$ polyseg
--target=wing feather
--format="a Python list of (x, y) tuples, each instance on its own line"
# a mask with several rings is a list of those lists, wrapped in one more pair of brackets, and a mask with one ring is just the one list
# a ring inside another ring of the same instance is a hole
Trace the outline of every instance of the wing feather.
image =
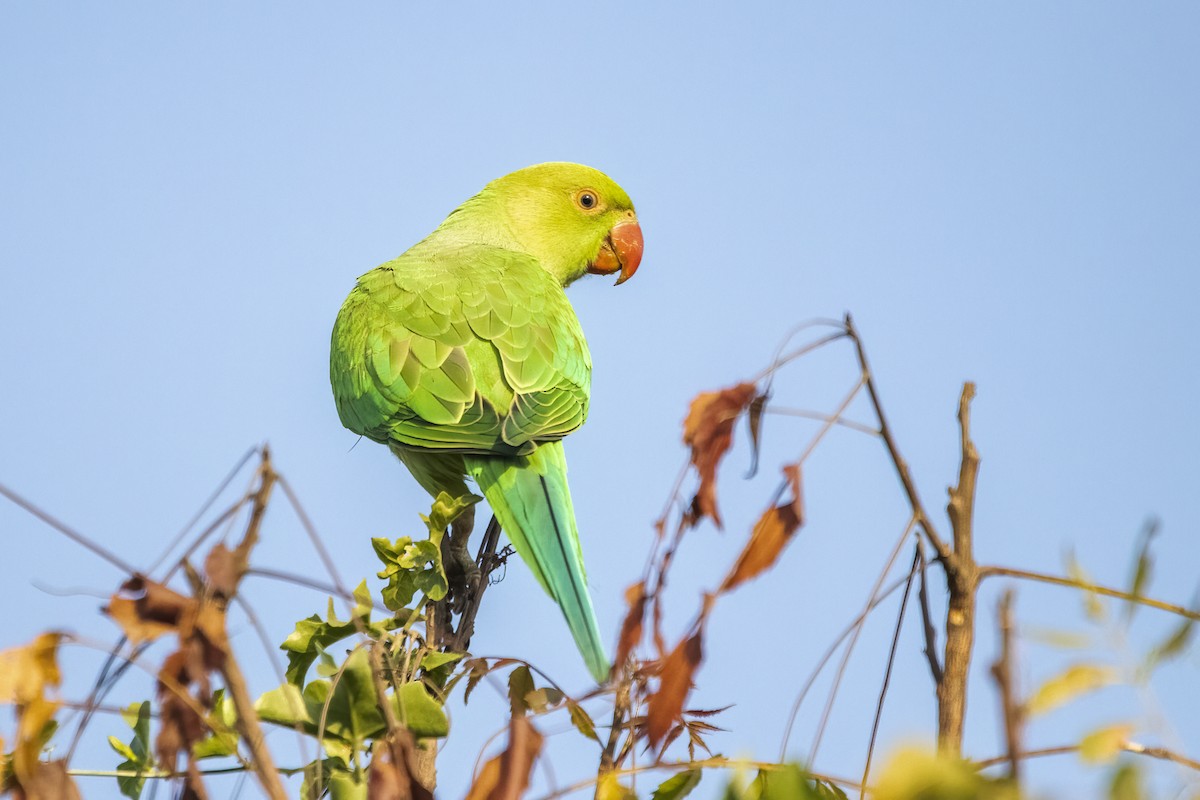
[(482, 246), (466, 246), (435, 254), (408, 253), (362, 276), (340, 311), (333, 333), (331, 380), (340, 416), (348, 428), (369, 438), (403, 447), (458, 452), (511, 454), (527, 452), (538, 442), (560, 439), (586, 420), (590, 387), (590, 359), (579, 323), (560, 286), (528, 255)]

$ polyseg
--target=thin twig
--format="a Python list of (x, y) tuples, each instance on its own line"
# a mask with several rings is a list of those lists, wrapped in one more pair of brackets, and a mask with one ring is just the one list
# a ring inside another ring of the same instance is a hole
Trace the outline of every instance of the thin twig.
[(918, 597), (922, 619), (924, 642), (924, 650), (935, 685), (943, 680), (943, 671), (937, 655), (937, 634), (933, 623), (928, 592), (928, 579), (926, 568), (928, 564), (923, 545), (919, 553), (921, 561)]
[(828, 335), (793, 350), (779, 357), (768, 367), (758, 373), (749, 381), (756, 383), (764, 378), (771, 375), (783, 366), (808, 354), (826, 345), (844, 338), (848, 335), (847, 331), (839, 330), (838, 332)]
[[(249, 567), (244, 574), (248, 577), (260, 577), (292, 584), (310, 589), (339, 598), (353, 604), (358, 602), (353, 594), (328, 583), (302, 575), (265, 567)], [(372, 601), (371, 605), (373, 609), (389, 616), (393, 613), (380, 602)]]
[[(808, 445), (796, 462), (802, 465), (833, 426), (842, 416), (864, 385), (865, 380), (861, 378), (845, 396), (833, 414), (825, 420), (822, 426), (813, 437)], [(784, 480), (785, 488), (788, 482)], [(777, 497), (775, 502), (779, 502)]]
[[(1200, 772), (1200, 761), (1188, 757), (1160, 747), (1150, 747), (1131, 741), (1127, 741), (1120, 744), (1121, 751), (1172, 762)], [(1021, 759), (1070, 754), (1080, 751), (1080, 745), (1074, 744), (1023, 751), (1018, 754)], [(1010, 756), (1006, 754), (986, 759), (972, 762), (972, 766), (977, 770), (984, 770), (1010, 761)]]
[(923, 542), (917, 537), (913, 561), (905, 586), (891, 644), (883, 682), (877, 702), (861, 783), (864, 788), (860, 788), (860, 800), (865, 796), (865, 788), (868, 784), (871, 761), (875, 746), (884, 703), (888, 690), (900, 635), (913, 582), (923, 560), (921, 550)]
[(861, 370), (865, 378), (868, 395), (879, 423), (879, 432), (888, 451), (918, 524), (937, 552), (939, 559), (947, 559), (950, 554), (950, 549), (938, 534), (923, 506), (906, 462), (900, 454), (883, 410), (860, 336), (851, 317), (847, 312), (844, 322), (847, 333), (854, 343)]
[(844, 675), (851, 655), (865, 622), (866, 610), (871, 608), (882, 587), (887, 575), (891, 570), (905, 542), (915, 526), (916, 522), (914, 515), (909, 521), (897, 542), (886, 564), (876, 580), (870, 594), (860, 622), (856, 625), (844, 652), (833, 682), (825, 707), (822, 713), (808, 758), (807, 763), (815, 763), (821, 741), (842, 679)]
[[(691, 761), (667, 762), (654, 762), (639, 766), (623, 768), (615, 773), (616, 777), (630, 776), (653, 771), (676, 771), (709, 769), (754, 770), (770, 772), (790, 769), (791, 765), (779, 763), (739, 759), (730, 759), (717, 756), (708, 759)], [(556, 800), (572, 793), (598, 784), (603, 775), (599, 774), (541, 796), (536, 800)], [(842, 786), (852, 789), (863, 789), (860, 784), (852, 780), (808, 770), (807, 775), (823, 782)]]
[(335, 563), (295, 493), (285, 478), (281, 475), (277, 475), (277, 480), (284, 493), (300, 521), (323, 565), (334, 584), (344, 596), (346, 591), (345, 586), (336, 568)]
[(15, 492), (0, 483), (0, 493), (15, 504), (55, 529), (73, 541), (94, 553), (127, 575), (132, 575), (137, 571), (134, 567), (113, 553), (67, 525)]
[(186, 525), (181, 529), (153, 563), (142, 572), (147, 575), (152, 575), (168, 557), (173, 549), (181, 542), (220, 496), (249, 460), (259, 451), (259, 447), (249, 447), (196, 512)]
[(843, 419), (835, 419), (824, 413), (805, 409), (783, 408), (772, 406), (764, 410), (764, 414), (796, 417), (825, 422), (832, 420), (833, 424), (839, 425), (875, 437), (881, 436), (878, 428), (851, 420)]
[(842, 629), (841, 633), (829, 646), (810, 673), (792, 705), (781, 741), (779, 761), (783, 762), (787, 756), (787, 749), (791, 733), (803, 702), (818, 677), (840, 646), (863, 622), (871, 612), (908, 581), (906, 576), (892, 583), (879, 594), (867, 610), (861, 613)]
[(978, 569), (980, 579), (996, 576), (1004, 576), (1084, 590), (1162, 610), (1191, 620), (1200, 620), (1200, 611), (1195, 610), (1140, 595), (1133, 594), (1105, 586), (1049, 574), (998, 566), (985, 566)]

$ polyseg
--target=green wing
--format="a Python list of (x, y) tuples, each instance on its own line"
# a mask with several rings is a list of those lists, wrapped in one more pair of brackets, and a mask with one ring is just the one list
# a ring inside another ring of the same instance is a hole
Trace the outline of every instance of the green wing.
[(331, 381), (340, 417), (346, 428), (379, 442), (450, 452), (511, 455), (531, 452), (536, 443), (560, 439), (583, 424), (588, 410), (591, 361), (579, 323), (559, 284), (528, 255), (474, 244), (427, 254), (412, 251), (363, 275), (341, 309), (332, 334)]

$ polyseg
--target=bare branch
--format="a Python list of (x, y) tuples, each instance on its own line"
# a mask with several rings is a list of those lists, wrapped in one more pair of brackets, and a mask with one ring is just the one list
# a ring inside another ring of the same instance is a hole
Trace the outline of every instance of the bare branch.
[(946, 573), (949, 595), (946, 623), (946, 641), (943, 676), (937, 687), (938, 711), (938, 748), (942, 755), (960, 757), (961, 753), (968, 684), (968, 674), (974, 639), (976, 591), (978, 584), (978, 569), (973, 556), (973, 519), (975, 488), (979, 465), (979, 455), (970, 436), (970, 404), (975, 394), (975, 384), (966, 382), (960, 397), (958, 416), (961, 435), (961, 457), (958, 484), (950, 489), (947, 509), (952, 525), (954, 552), (942, 560)]

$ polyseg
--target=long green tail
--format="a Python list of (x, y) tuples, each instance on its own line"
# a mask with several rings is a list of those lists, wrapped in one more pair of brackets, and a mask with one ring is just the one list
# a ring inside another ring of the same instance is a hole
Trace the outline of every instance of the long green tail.
[(539, 582), (561, 608), (570, 630), (591, 674), (598, 683), (605, 683), (610, 670), (587, 587), (578, 532), (566, 477), (566, 461), (561, 442), (540, 444), (530, 456), (513, 458), (464, 456), (468, 471), (476, 481), (511, 542)]

